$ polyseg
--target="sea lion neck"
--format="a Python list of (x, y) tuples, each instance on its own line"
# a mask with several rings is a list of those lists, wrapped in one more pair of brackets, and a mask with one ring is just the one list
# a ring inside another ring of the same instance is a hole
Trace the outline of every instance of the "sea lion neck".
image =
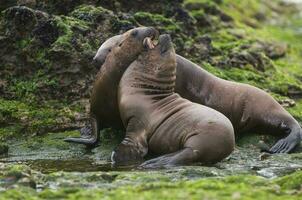
[(107, 75), (105, 74), (110, 75), (110, 79), (114, 77), (117, 81), (116, 84), (118, 84), (118, 83), (121, 78), (123, 74), (131, 63), (136, 59), (138, 55), (133, 53), (130, 53), (128, 54), (124, 52), (120, 51), (116, 52), (115, 52), (109, 55), (108, 56), (103, 65), (101, 68), (100, 73), (106, 76)]
[(148, 52), (143, 52), (133, 64), (132, 72), (133, 76), (133, 82), (132, 86), (140, 88), (144, 88), (146, 94), (167, 94), (165, 95), (173, 94), (174, 92), (176, 76), (176, 62), (172, 61), (167, 65), (161, 64), (165, 62), (161, 58), (157, 58), (153, 55), (148, 55)]

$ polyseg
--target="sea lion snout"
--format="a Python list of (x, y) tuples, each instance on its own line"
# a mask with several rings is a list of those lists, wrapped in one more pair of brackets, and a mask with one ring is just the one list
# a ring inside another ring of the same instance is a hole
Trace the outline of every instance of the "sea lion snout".
[(152, 40), (155, 38), (147, 37), (143, 40), (143, 43), (144, 47), (150, 50), (155, 48), (155, 46), (160, 46), (157, 48), (160, 48), (160, 53), (163, 54), (169, 50), (173, 47), (172, 40), (169, 34), (163, 34), (159, 36), (159, 39), (157, 43)]
[(156, 45), (153, 40), (157, 38), (158, 38), (159, 34), (159, 33), (155, 28), (151, 27), (148, 28), (151, 28), (147, 31), (147, 35), (149, 35), (143, 39), (143, 46), (147, 49), (153, 49), (155, 46)]
[(117, 35), (105, 41), (100, 47), (94, 57), (92, 63), (93, 64), (98, 68), (100, 68), (102, 66), (106, 59), (107, 55), (111, 52), (112, 48), (113, 48), (119, 44), (122, 40), (124, 36), (121, 34), (122, 35)]
[(170, 35), (166, 34), (162, 34), (164, 35), (160, 35), (159, 40), (160, 50), (161, 54), (164, 54), (165, 53), (173, 47), (172, 41)]
[(95, 67), (99, 68), (104, 62), (107, 55), (106, 56), (100, 55), (99, 56), (95, 56), (92, 61), (92, 63)]
[(152, 40), (158, 37), (159, 35), (159, 34), (158, 30), (153, 27), (141, 27), (131, 30), (131, 36), (136, 37), (137, 37), (142, 40), (143, 40), (147, 37), (150, 37)]

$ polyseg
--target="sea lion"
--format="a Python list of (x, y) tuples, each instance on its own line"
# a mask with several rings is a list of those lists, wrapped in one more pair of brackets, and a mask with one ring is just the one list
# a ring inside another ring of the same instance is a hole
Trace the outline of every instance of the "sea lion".
[[(102, 54), (97, 53), (95, 60), (98, 61), (105, 61), (98, 73), (95, 80), (90, 100), (90, 118), (91, 126), (86, 126), (80, 130), (83, 137), (79, 138), (66, 138), (65, 141), (70, 142), (82, 143), (93, 148), (98, 143), (99, 137), (99, 131), (103, 128), (109, 127), (122, 128), (123, 126), (117, 105), (117, 90), (119, 82), (125, 70), (137, 57), (143, 51), (143, 40), (147, 37), (155, 38), (158, 34), (157, 30), (151, 27), (139, 27), (128, 31), (121, 35), (114, 37), (109, 41), (105, 42), (102, 46), (102, 52), (106, 52), (106, 56), (102, 57)], [(112, 44), (115, 48), (106, 48)], [(89, 136), (91, 132), (95, 135), (93, 137)]]
[(93, 59), (93, 63), (100, 65), (98, 64), (102, 63), (102, 64), (104, 63), (107, 56), (111, 51), (114, 46), (118, 46), (120, 42), (124, 39), (125, 39), (125, 35), (124, 37), (123, 34), (118, 35), (114, 36), (107, 40), (101, 45)]
[(121, 79), (118, 92), (118, 101), (120, 113), (123, 123), (126, 128), (126, 136), (120, 145), (116, 148), (112, 154), (112, 159), (113, 163), (127, 163), (144, 157), (148, 151), (162, 156), (145, 162), (140, 166), (148, 168), (161, 167), (179, 165), (186, 165), (194, 162), (209, 163), (215, 163), (225, 158), (233, 151), (235, 143), (233, 127), (229, 119), (217, 111), (208, 107), (195, 103), (181, 97), (174, 92), (176, 76), (176, 60), (175, 53), (171, 39), (169, 35), (160, 35), (158, 43), (155, 48), (147, 37), (145, 41), (147, 48), (141, 54), (127, 69)]
[[(212, 108), (222, 113), (229, 118), (232, 123), (235, 130), (235, 135), (240, 135), (246, 132), (264, 132), (279, 137), (283, 137), (268, 151), (272, 153), (287, 153), (293, 151), (295, 147), (299, 145), (302, 137), (302, 130), (298, 122), (275, 100), (266, 92), (255, 87), (245, 84), (233, 82), (221, 79), (208, 72), (201, 67), (193, 63), (182, 56), (176, 55), (177, 68), (176, 83), (175, 91), (181, 96), (189, 100)], [(107, 49), (100, 48), (95, 59), (100, 56), (105, 57), (107, 56)], [(115, 48), (114, 42), (112, 42), (112, 48)], [(117, 105), (111, 108), (118, 109)], [(95, 138), (95, 133), (90, 134)], [(120, 121), (120, 119), (115, 119), (115, 121)], [(101, 62), (97, 65), (102, 66)], [(111, 37), (108, 41), (112, 40)]]
[(203, 69), (199, 66), (180, 56), (177, 56), (177, 74), (176, 87), (175, 91), (185, 98), (212, 108), (222, 113), (229, 118), (232, 123), (235, 130), (235, 135), (239, 135), (248, 132), (258, 132), (267, 133), (279, 137), (284, 137), (277, 142), (268, 152), (273, 153), (288, 153), (292, 151), (300, 144), (302, 135), (302, 130), (299, 124), (273, 97), (264, 91), (251, 85), (224, 80), (215, 76)]

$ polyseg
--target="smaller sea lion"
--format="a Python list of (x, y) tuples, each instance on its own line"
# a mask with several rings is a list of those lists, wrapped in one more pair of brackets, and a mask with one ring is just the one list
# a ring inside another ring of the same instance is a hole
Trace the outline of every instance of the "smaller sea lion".
[(112, 161), (117, 164), (125, 163), (140, 160), (149, 152), (162, 156), (145, 162), (140, 166), (146, 168), (151, 168), (164, 167), (189, 164), (194, 162), (209, 163), (215, 163), (225, 158), (233, 151), (235, 143), (233, 127), (229, 119), (217, 111), (205, 106), (191, 102), (187, 99), (181, 98), (178, 94), (174, 92), (176, 76), (176, 56), (171, 39), (169, 35), (160, 35), (158, 43), (155, 48), (150, 39), (146, 38), (144, 41), (147, 47), (136, 60), (128, 68), (123, 75), (119, 85), (118, 96), (118, 103), (121, 116), (123, 123), (126, 128), (126, 135), (124, 139), (112, 153)]
[(99, 66), (103, 64), (105, 61), (107, 56), (112, 50), (112, 48), (118, 46), (119, 44), (123, 39), (124, 38), (125, 40), (125, 36), (122, 35), (124, 34), (120, 34), (112, 37), (104, 42), (100, 47), (95, 55), (93, 59), (93, 62)]
[(158, 31), (151, 27), (137, 27), (139, 28), (132, 29), (120, 35), (114, 37), (104, 43), (94, 58), (98, 62), (102, 62), (103, 64), (96, 77), (90, 99), (90, 122), (91, 126), (86, 126), (81, 129), (81, 138), (66, 138), (65, 141), (85, 144), (89, 147), (93, 147), (97, 145), (99, 140), (99, 133), (101, 129), (109, 127), (119, 128), (123, 127), (120, 117), (117, 101), (117, 87), (124, 72), (127, 68), (137, 57), (143, 50), (143, 40), (147, 37), (156, 38), (158, 35)]

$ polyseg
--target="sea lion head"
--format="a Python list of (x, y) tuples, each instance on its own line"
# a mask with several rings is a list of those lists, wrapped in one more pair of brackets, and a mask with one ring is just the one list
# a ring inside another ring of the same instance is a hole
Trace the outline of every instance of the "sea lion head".
[(168, 71), (172, 70), (176, 70), (176, 57), (175, 52), (172, 41), (170, 35), (166, 34), (164, 34), (159, 36), (158, 43), (154, 44), (150, 37), (145, 38), (143, 43), (146, 49), (146, 50), (142, 55), (140, 59), (148, 65), (149, 65), (149, 70), (160, 72)]
[(117, 35), (108, 39), (101, 45), (93, 59), (93, 61), (97, 66), (101, 66), (104, 62), (109, 52), (110, 54), (111, 50), (111, 49), (119, 44), (120, 41), (121, 43), (123, 36), (121, 35)]
[(119, 58), (123, 60), (123, 55), (127, 56), (128, 59), (133, 60), (136, 58), (143, 49), (143, 40), (147, 37), (154, 39), (158, 36), (158, 32), (155, 28), (151, 27), (139, 27), (129, 30), (121, 35), (117, 35), (115, 36), (110, 38), (104, 42), (98, 50), (94, 58), (93, 59), (96, 66), (100, 67), (102, 66), (109, 55), (113, 54), (116, 56), (121, 53), (123, 54), (121, 58)]

